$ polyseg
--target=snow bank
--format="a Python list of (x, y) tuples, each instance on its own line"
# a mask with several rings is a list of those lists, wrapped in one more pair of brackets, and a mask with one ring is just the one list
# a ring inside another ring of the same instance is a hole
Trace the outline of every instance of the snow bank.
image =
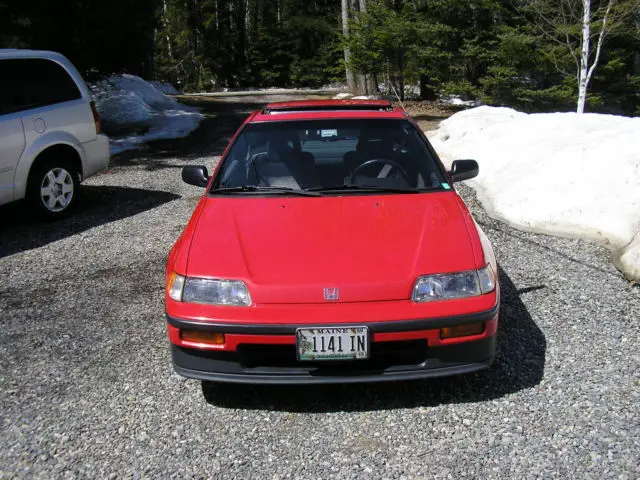
[(130, 75), (115, 75), (90, 86), (99, 113), (105, 128), (110, 137), (111, 154), (116, 154), (126, 150), (135, 149), (152, 140), (167, 139), (184, 137), (197, 128), (203, 117), (196, 108), (186, 106), (167, 96), (154, 85), (136, 76)]
[(461, 97), (457, 95), (450, 95), (440, 98), (439, 102), (443, 104), (457, 106), (476, 107), (481, 105), (481, 102), (474, 100), (465, 100)]
[(149, 83), (164, 94), (167, 95), (179, 95), (180, 93), (174, 86), (168, 83), (164, 82), (157, 81), (153, 81)]
[(638, 140), (640, 136), (640, 119), (609, 115), (564, 113), (540, 114), (525, 114), (510, 109), (483, 106), (458, 113), (441, 123), (440, 129), (426, 133), (447, 165), (454, 159), (475, 158), (480, 166), (480, 176), (467, 182), (477, 191), (480, 200), (491, 215), (526, 230), (581, 237), (600, 241), (612, 250), (615, 264), (631, 279), (640, 280), (640, 150)]
[(345, 92), (341, 92), (334, 96), (333, 99), (344, 100), (374, 100), (379, 98), (378, 96), (372, 95), (368, 95), (370, 96), (364, 95), (354, 96), (353, 94)]

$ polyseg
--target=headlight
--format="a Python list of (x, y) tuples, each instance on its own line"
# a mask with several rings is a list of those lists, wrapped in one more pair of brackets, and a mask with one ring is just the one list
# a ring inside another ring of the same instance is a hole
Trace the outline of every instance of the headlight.
[(493, 291), (495, 287), (495, 276), (490, 266), (488, 265), (481, 269), (449, 274), (438, 274), (419, 277), (414, 285), (412, 299), (415, 302), (423, 302), (463, 298), (477, 296)]
[(210, 279), (182, 277), (178, 275), (172, 275), (168, 289), (169, 295), (173, 300), (191, 303), (197, 303), (228, 306), (247, 306), (251, 305), (251, 299), (247, 288), (244, 282), (238, 280)]

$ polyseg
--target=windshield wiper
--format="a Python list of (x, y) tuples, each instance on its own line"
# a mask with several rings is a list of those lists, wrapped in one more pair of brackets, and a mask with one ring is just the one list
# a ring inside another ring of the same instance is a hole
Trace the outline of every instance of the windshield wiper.
[(214, 194), (252, 193), (262, 193), (285, 194), (304, 196), (319, 196), (321, 194), (310, 191), (297, 189), (286, 187), (259, 186), (251, 185), (241, 185), (243, 186), (231, 187), (224, 187), (211, 190), (209, 193)]
[(412, 188), (374, 186), (347, 184), (339, 186), (321, 187), (315, 187), (306, 189), (307, 192), (325, 192), (348, 191), (363, 191), (378, 192), (401, 193), (420, 193), (429, 190), (428, 188)]

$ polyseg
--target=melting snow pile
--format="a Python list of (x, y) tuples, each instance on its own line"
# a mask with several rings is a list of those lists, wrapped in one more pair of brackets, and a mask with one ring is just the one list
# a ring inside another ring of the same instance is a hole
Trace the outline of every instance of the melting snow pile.
[(376, 99), (379, 97), (373, 95), (369, 96), (363, 95), (358, 96), (354, 96), (353, 94), (345, 92), (341, 92), (334, 96), (333, 99), (340, 100), (371, 100)]
[(153, 81), (149, 83), (166, 95), (177, 95), (181, 93), (172, 85), (168, 83), (164, 82), (157, 81)]
[(461, 97), (457, 95), (448, 95), (440, 99), (440, 103), (448, 105), (470, 107), (476, 107), (481, 104), (478, 100), (465, 100)]
[(110, 137), (111, 154), (115, 154), (126, 150), (135, 149), (152, 140), (167, 139), (184, 137), (197, 128), (203, 117), (196, 108), (186, 106), (167, 96), (156, 86), (136, 76), (124, 74), (112, 76), (91, 86), (92, 94), (106, 131)]
[(473, 158), (480, 164), (480, 176), (467, 182), (477, 191), (480, 200), (491, 215), (522, 229), (563, 235), (578, 236), (602, 242), (612, 250), (615, 264), (631, 279), (640, 281), (640, 150), (638, 140), (640, 136), (640, 119), (609, 115), (564, 113), (540, 114), (525, 114), (510, 109), (483, 106), (458, 113), (443, 122), (438, 130), (427, 133), (435, 148), (448, 167), (453, 159)]

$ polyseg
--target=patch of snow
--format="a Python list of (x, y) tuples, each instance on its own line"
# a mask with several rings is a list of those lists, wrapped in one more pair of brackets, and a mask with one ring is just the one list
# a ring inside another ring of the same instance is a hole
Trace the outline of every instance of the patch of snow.
[(252, 88), (234, 89), (227, 87), (214, 91), (191, 92), (184, 95), (191, 96), (210, 96), (214, 97), (219, 96), (233, 96), (256, 95), (263, 94), (267, 95), (276, 94), (325, 94), (339, 91), (339, 88), (328, 88), (316, 89), (304, 87), (302, 88), (282, 88), (278, 87), (258, 88)]
[(476, 107), (481, 105), (481, 102), (474, 100), (465, 100), (461, 97), (457, 95), (447, 95), (449, 96), (442, 97), (439, 101), (444, 104), (449, 105), (459, 106)]
[[(110, 135), (110, 146), (112, 155), (128, 150), (139, 148), (149, 141), (184, 137), (197, 128), (204, 117), (198, 109), (181, 104), (174, 99), (166, 96), (157, 86), (135, 75), (115, 75), (90, 85), (97, 109), (107, 132), (118, 132)], [(141, 132), (133, 135), (132, 132)]]
[[(420, 94), (420, 83), (414, 84), (405, 84), (404, 89), (405, 96), (405, 100), (418, 99)], [(396, 97), (397, 90), (389, 84), (385, 82), (379, 82), (378, 87), (379, 91), (387, 95), (387, 96)]]
[(417, 84), (411, 85), (406, 85), (405, 88), (405, 99), (408, 100), (415, 100), (420, 98), (420, 85), (418, 82)]
[(640, 134), (640, 119), (610, 115), (565, 113), (527, 114), (510, 109), (484, 106), (457, 113), (441, 123), (440, 128), (427, 134), (437, 152), (448, 167), (453, 159), (472, 158), (479, 162), (480, 175), (467, 183), (475, 189), (489, 214), (521, 229), (561, 235), (575, 236), (599, 241), (611, 249), (616, 265), (631, 279), (640, 280), (640, 150), (637, 145)]
[(346, 92), (341, 92), (334, 96), (333, 99), (337, 99), (340, 100), (345, 99), (349, 99), (353, 97), (353, 94)]
[(362, 95), (360, 96), (355, 96), (351, 97), (351, 99), (356, 100), (373, 100), (377, 98), (376, 96), (370, 96)]
[(180, 93), (173, 85), (165, 82), (155, 81), (149, 82), (149, 83), (166, 95), (179, 95)]
[(637, 233), (629, 244), (625, 246), (618, 260), (618, 268), (625, 272), (628, 278), (640, 281), (640, 233)]
[(327, 90), (344, 90), (348, 87), (347, 86), (344, 82), (334, 82), (322, 86), (322, 89)]
[(182, 110), (167, 110), (153, 119), (153, 123), (150, 129), (142, 135), (133, 135), (115, 138), (110, 138), (110, 149), (112, 155), (128, 150), (137, 149), (151, 141), (165, 139), (183, 138), (187, 136), (198, 127), (203, 117), (201, 114)]

